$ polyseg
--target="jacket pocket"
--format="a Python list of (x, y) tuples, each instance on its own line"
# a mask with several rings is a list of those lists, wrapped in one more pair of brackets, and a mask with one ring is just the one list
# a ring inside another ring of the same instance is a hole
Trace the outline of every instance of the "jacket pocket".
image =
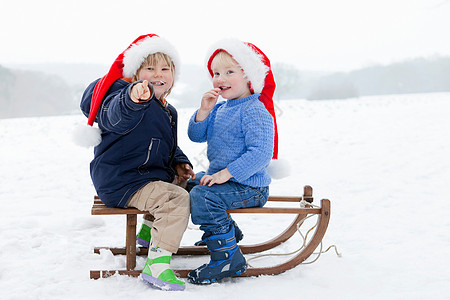
[(156, 138), (152, 138), (149, 145), (147, 149), (147, 155), (144, 162), (138, 167), (138, 170), (141, 175), (144, 174), (149, 173), (150, 171), (148, 167), (151, 166), (151, 162), (152, 158), (156, 157), (159, 151), (160, 139)]

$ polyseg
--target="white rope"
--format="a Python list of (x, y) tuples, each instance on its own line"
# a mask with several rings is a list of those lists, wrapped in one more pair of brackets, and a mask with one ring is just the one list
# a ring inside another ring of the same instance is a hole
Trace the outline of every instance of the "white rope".
[[(316, 216), (313, 214), (309, 214), (304, 218), (297, 223), (297, 231), (300, 235), (303, 241), (301, 247), (298, 249), (289, 253), (277, 253), (263, 254), (249, 258), (247, 259), (247, 263), (249, 267), (254, 267), (248, 262), (256, 259), (269, 256), (287, 256), (295, 254), (299, 252), (305, 248), (308, 236), (311, 231), (316, 228), (319, 220), (318, 215), (317, 215), (317, 220), (314, 226), (311, 227), (307, 232), (305, 236), (303, 234), (300, 229), (300, 228), (304, 221), (311, 217)], [(336, 245), (330, 245), (327, 249), (323, 251), (323, 243), (324, 242), (320, 241), (319, 250), (318, 252), (314, 252), (310, 255), (317, 255), (316, 258), (311, 261), (307, 262), (303, 262), (300, 264), (311, 264), (317, 261), (322, 254), (328, 252), (332, 248), (334, 248), (335, 252), (338, 257), (342, 257), (342, 254), (338, 250)], [(313, 207), (314, 208), (320, 208), (320, 207), (306, 201), (303, 198), (300, 202), (300, 207), (303, 208)], [(192, 227), (188, 225), (188, 230), (199, 230), (199, 227)]]
[[(308, 236), (311, 231), (317, 226), (319, 220), (318, 216), (316, 222), (314, 226), (312, 226), (307, 232), (305, 237), (300, 229), (300, 227), (304, 221), (315, 215), (309, 214), (304, 218), (297, 223), (297, 230), (301, 237), (303, 242), (300, 248), (292, 252), (288, 253), (278, 253), (264, 254), (260, 255), (247, 259), (247, 263), (248, 263), (249, 267), (254, 267), (248, 262), (255, 259), (270, 256), (287, 256), (295, 254), (299, 252), (305, 248)], [(336, 245), (330, 245), (327, 249), (323, 251), (323, 243), (324, 242), (320, 241), (320, 248), (318, 252), (314, 252), (310, 255), (318, 255), (314, 260), (307, 262), (303, 262), (300, 264), (311, 264), (317, 261), (322, 254), (328, 252), (333, 247), (337, 256), (341, 257), (342, 255), (338, 250)], [(319, 206), (316, 206), (304, 200), (300, 200), (300, 208), (307, 208), (308, 206), (313, 207), (319, 208)]]

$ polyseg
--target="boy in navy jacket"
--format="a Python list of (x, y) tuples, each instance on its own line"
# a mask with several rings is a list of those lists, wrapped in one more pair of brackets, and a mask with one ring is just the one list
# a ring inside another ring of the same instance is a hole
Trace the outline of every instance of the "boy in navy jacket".
[(179, 66), (178, 53), (168, 41), (154, 34), (147, 34), (139, 37), (117, 58), (106, 75), (90, 84), (82, 96), (81, 109), (88, 118), (88, 126), (97, 121), (101, 138), (97, 137), (100, 143), (94, 149), (94, 158), (90, 165), (91, 176), (96, 190), (101, 200), (109, 207), (135, 207), (154, 216), (154, 222), (145, 219), (142, 230), (149, 232), (140, 242), (149, 241), (151, 227), (151, 241), (148, 258), (141, 277), (147, 282), (162, 289), (177, 290), (184, 290), (186, 284), (176, 277), (170, 267), (171, 254), (176, 252), (188, 223), (190, 210), (189, 195), (185, 189), (173, 183), (181, 183), (194, 176), (191, 164), (177, 144), (177, 111), (165, 99), (171, 91)]

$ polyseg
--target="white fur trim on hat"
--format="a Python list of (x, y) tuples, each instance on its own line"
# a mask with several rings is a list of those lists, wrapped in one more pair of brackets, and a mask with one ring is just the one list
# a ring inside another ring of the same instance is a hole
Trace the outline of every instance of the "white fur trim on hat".
[(272, 179), (281, 179), (289, 176), (291, 172), (291, 167), (289, 161), (285, 160), (276, 159), (272, 159), (267, 169), (268, 172)]
[(124, 66), (122, 72), (124, 77), (128, 78), (132, 78), (140, 67), (148, 55), (159, 52), (166, 54), (170, 57), (176, 69), (175, 71), (175, 75), (179, 75), (180, 61), (178, 52), (172, 44), (165, 39), (157, 36), (152, 37), (147, 37), (141, 41), (138, 42), (132, 46), (124, 52), (123, 62)]
[(257, 54), (252, 48), (238, 39), (231, 38), (221, 40), (213, 44), (207, 54), (206, 63), (207, 63), (215, 51), (219, 49), (223, 49), (233, 57), (241, 67), (250, 82), (255, 93), (261, 93), (264, 87), (265, 80), (266, 76), (270, 69), (264, 63), (261, 55)]
[(85, 125), (75, 127), (73, 131), (73, 139), (76, 145), (88, 148), (93, 146), (97, 146), (101, 141), (102, 139), (101, 134), (101, 130), (97, 127)]

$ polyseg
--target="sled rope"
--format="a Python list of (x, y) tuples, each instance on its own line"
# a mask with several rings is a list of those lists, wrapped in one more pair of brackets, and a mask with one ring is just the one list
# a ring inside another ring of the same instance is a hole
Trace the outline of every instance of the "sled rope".
[[(300, 248), (291, 252), (287, 253), (275, 253), (258, 255), (248, 259), (247, 260), (249, 267), (254, 267), (248, 262), (256, 259), (269, 256), (287, 256), (295, 254), (299, 252), (306, 247), (306, 244), (309, 233), (314, 229), (315, 229), (318, 223), (318, 217), (315, 225), (310, 228), (305, 235), (301, 232), (300, 227), (304, 221), (313, 216), (314, 215), (308, 215), (297, 223), (297, 230), (301, 237), (303, 242)], [(335, 252), (338, 257), (341, 257), (342, 255), (338, 250), (336, 245), (331, 245), (325, 250), (323, 250), (323, 243), (321, 240), (318, 252), (314, 252), (311, 254), (318, 255), (311, 261), (300, 263), (303, 264), (311, 264), (317, 261), (322, 254), (328, 252), (332, 248), (334, 248)], [(307, 205), (318, 208), (319, 207), (303, 200), (300, 203), (300, 207), (303, 208), (307, 207)]]

